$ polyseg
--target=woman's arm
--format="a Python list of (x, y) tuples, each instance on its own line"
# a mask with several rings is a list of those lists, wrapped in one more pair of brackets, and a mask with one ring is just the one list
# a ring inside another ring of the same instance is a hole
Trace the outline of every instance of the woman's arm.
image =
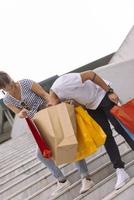
[(20, 109), (10, 104), (5, 104), (8, 108), (16, 114), (18, 115), (18, 117), (22, 118), (26, 118), (27, 116), (27, 110), (25, 109), (26, 108)]
[(5, 104), (8, 108), (16, 114), (17, 114), (22, 110), (10, 104)]
[(33, 88), (31, 88), (33, 92), (34, 92), (39, 96), (41, 97), (46, 101), (50, 100), (49, 99), (49, 95), (41, 85), (35, 82), (33, 82), (32, 87)]

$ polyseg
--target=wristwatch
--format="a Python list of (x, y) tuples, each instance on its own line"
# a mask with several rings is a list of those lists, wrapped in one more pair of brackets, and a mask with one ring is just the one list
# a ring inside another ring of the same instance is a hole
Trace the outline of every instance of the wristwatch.
[(110, 86), (108, 90), (106, 93), (108, 95), (114, 93), (114, 91)]

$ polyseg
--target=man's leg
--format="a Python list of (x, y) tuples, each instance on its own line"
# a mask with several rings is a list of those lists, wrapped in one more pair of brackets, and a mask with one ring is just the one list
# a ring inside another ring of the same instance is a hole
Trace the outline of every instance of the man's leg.
[(106, 134), (107, 136), (105, 144), (105, 147), (110, 159), (113, 164), (113, 167), (116, 168), (122, 168), (124, 167), (124, 163), (121, 159), (118, 147), (112, 134), (112, 131), (110, 125), (104, 112), (105, 111), (99, 110), (101, 109), (97, 109), (95, 110), (87, 110), (87, 111), (92, 118), (100, 125)]
[(110, 100), (107, 95), (106, 95), (99, 106), (100, 109), (104, 109), (103, 110), (105, 113), (107, 117), (107, 118), (111, 123), (114, 127), (117, 132), (124, 137), (124, 138), (127, 142), (130, 147), (134, 150), (134, 141), (130, 138), (126, 132), (115, 117), (110, 113), (110, 111), (115, 104), (112, 102)]
[[(124, 168), (124, 164), (121, 160), (118, 148), (116, 143), (115, 142), (114, 138), (109, 137), (109, 136), (108, 132), (110, 133), (111, 128), (109, 127), (110, 130), (108, 131), (108, 124), (105, 122), (109, 120), (113, 125), (116, 131), (123, 136), (132, 148), (132, 150), (134, 146), (134, 142), (129, 137), (125, 131), (120, 125), (116, 119), (114, 118), (110, 112), (111, 109), (115, 104), (109, 100), (108, 96), (106, 95), (100, 104), (96, 111), (101, 115), (105, 116), (105, 119), (104, 124), (100, 123), (100, 120), (97, 121), (103, 129), (107, 135), (107, 138), (105, 146), (108, 153), (111, 158), (111, 160), (113, 163), (116, 170), (117, 177), (117, 181), (115, 187), (115, 189), (118, 189), (122, 187), (129, 179), (129, 175), (125, 172)], [(115, 156), (115, 160), (114, 161), (111, 154), (113, 151), (113, 156)], [(109, 148), (111, 148), (111, 153)], [(97, 116), (99, 119), (98, 115), (97, 113)], [(107, 127), (106, 129), (104, 128)], [(101, 114), (102, 113), (104, 114)], [(104, 120), (104, 117), (103, 118)]]

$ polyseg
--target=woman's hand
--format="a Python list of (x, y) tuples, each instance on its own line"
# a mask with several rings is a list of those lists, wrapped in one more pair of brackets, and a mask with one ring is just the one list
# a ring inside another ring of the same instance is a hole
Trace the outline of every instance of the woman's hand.
[(52, 157), (52, 152), (50, 150), (46, 150), (43, 152), (43, 156), (47, 159), (51, 159)]
[(18, 113), (18, 117), (21, 118), (26, 118), (28, 116), (27, 113), (28, 110), (24, 108)]
[(114, 93), (108, 94), (109, 99), (116, 104), (118, 104), (119, 100), (119, 98), (116, 93), (112, 92)]

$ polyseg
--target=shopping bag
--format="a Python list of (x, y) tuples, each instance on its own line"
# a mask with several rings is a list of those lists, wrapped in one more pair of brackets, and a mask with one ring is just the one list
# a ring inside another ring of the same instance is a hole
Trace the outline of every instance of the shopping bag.
[(78, 147), (77, 151), (76, 160), (80, 160), (85, 158), (86, 157), (96, 152), (99, 147), (104, 144), (106, 139), (106, 135), (102, 129), (93, 118), (89, 115), (87, 111), (85, 110), (80, 106), (76, 107), (75, 110), (76, 115), (77, 133)]
[(46, 108), (36, 113), (33, 119), (41, 134), (45, 139), (50, 147), (52, 151), (53, 159), (57, 165), (59, 165), (65, 163), (69, 163), (75, 161), (77, 150), (78, 143), (76, 137), (76, 121), (74, 109), (74, 106), (66, 103), (61, 103), (47, 108)]
[(129, 131), (119, 120), (118, 121), (122, 127), (125, 131), (128, 136), (134, 141), (134, 134)]
[(25, 118), (26, 122), (27, 122), (28, 126), (29, 127), (34, 138), (42, 154), (45, 158), (50, 158), (52, 156), (52, 152), (48, 146), (45, 141), (41, 136), (39, 131), (33, 121), (29, 118)]
[(115, 106), (111, 109), (111, 113), (127, 128), (133, 135), (134, 133), (134, 99), (131, 100), (124, 104), (120, 106)]

